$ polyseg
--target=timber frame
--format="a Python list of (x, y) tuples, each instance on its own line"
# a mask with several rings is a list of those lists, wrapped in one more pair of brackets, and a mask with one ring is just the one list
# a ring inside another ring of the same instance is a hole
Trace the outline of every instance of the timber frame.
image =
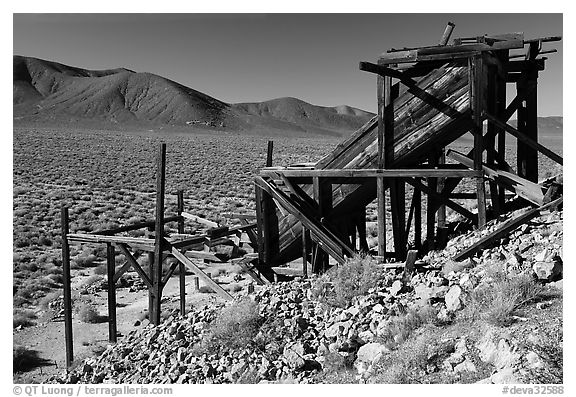
[[(537, 111), (537, 85), (539, 72), (544, 71), (546, 58), (540, 56), (557, 50), (542, 50), (543, 43), (559, 41), (561, 37), (549, 37), (527, 40), (522, 33), (491, 35), (455, 39), (447, 45), (455, 24), (449, 23), (438, 45), (414, 48), (392, 49), (381, 55), (376, 63), (360, 62), (359, 69), (377, 75), (378, 114), (316, 164), (273, 167), (269, 148), (267, 166), (254, 181), (258, 229), (258, 269), (266, 277), (273, 277), (274, 268), (302, 257), (304, 276), (310, 262), (312, 272), (318, 273), (328, 269), (328, 256), (339, 265), (356, 252), (368, 252), (366, 229), (366, 206), (376, 199), (378, 230), (377, 258), (382, 262), (392, 260), (403, 261), (411, 248), (422, 254), (445, 244), (447, 235), (446, 206), (452, 209), (482, 228), (491, 217), (496, 217), (504, 211), (507, 190), (539, 209), (544, 203), (546, 187), (538, 183), (538, 152), (563, 165), (563, 158), (538, 142)], [(473, 147), (467, 154), (446, 147), (468, 132), (473, 134)], [(517, 139), (515, 171), (506, 161), (506, 133)], [(387, 192), (390, 200), (393, 241), (393, 251), (387, 248), (386, 202)], [(461, 181), (468, 178), (475, 181), (473, 192), (453, 192)], [(458, 203), (454, 199), (471, 199), (476, 201), (477, 211), (473, 212)], [(427, 196), (425, 237), (422, 230), (422, 194)], [(406, 185), (414, 187), (410, 207), (406, 209)], [(516, 97), (507, 105), (507, 85), (515, 88)], [(516, 128), (507, 123), (515, 113), (518, 121)], [(413, 243), (409, 245), (409, 236), (413, 224)]]
[[(117, 342), (116, 284), (123, 274), (132, 269), (137, 273), (148, 289), (149, 305), (148, 310), (150, 322), (157, 326), (161, 321), (161, 304), (163, 289), (178, 267), (180, 306), (181, 316), (186, 313), (186, 297), (185, 275), (188, 270), (195, 274), (194, 283), (197, 291), (200, 279), (221, 298), (229, 301), (233, 297), (197, 265), (193, 261), (214, 262), (222, 262), (209, 249), (215, 246), (225, 244), (239, 248), (243, 242), (241, 238), (244, 233), (247, 237), (246, 242), (255, 249), (257, 245), (254, 216), (250, 214), (223, 214), (227, 217), (240, 220), (241, 225), (232, 227), (222, 226), (184, 211), (184, 194), (182, 190), (177, 191), (177, 215), (165, 217), (166, 143), (159, 144), (156, 162), (157, 166), (156, 179), (156, 200), (155, 219), (106, 230), (99, 230), (89, 233), (70, 233), (69, 227), (70, 223), (68, 207), (61, 207), (61, 217), (62, 255), (64, 286), (64, 314), (66, 349), (66, 363), (69, 368), (73, 362), (72, 296), (70, 266), (70, 251), (69, 247), (71, 243), (106, 244), (109, 342)], [(185, 219), (201, 223), (209, 228), (205, 234), (197, 235), (185, 234)], [(259, 284), (266, 283), (252, 270), (249, 257), (236, 262)], [(133, 253), (137, 250), (148, 256), (148, 272), (141, 266)], [(146, 229), (145, 237), (131, 237), (122, 234), (141, 229)], [(170, 223), (177, 223), (177, 234), (168, 235), (164, 226)], [(122, 266), (116, 267), (116, 249), (127, 259)], [(162, 264), (168, 257), (177, 259), (164, 273)]]

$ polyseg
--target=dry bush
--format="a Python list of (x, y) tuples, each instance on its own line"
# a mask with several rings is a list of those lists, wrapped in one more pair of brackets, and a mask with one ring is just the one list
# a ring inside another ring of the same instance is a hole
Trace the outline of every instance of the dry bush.
[(28, 371), (34, 368), (47, 364), (47, 360), (40, 358), (38, 351), (32, 350), (20, 345), (13, 345), (13, 372), (21, 372)]
[(100, 323), (105, 321), (106, 317), (100, 315), (94, 306), (91, 302), (81, 301), (76, 307), (76, 312), (78, 316), (79, 320), (85, 323)]
[(406, 341), (415, 330), (426, 324), (434, 322), (437, 314), (435, 309), (430, 306), (424, 306), (422, 307), (410, 308), (405, 315), (397, 316), (391, 318), (384, 332), (378, 339), (390, 349), (394, 349)]
[(514, 276), (502, 271), (493, 274), (491, 278), (493, 282), (483, 284), (477, 287), (470, 295), (465, 308), (459, 315), (460, 319), (472, 322), (479, 320), (484, 320), (492, 324), (499, 326), (509, 326), (513, 321), (513, 315), (517, 309), (537, 298), (542, 292), (542, 288), (529, 274), (522, 274)]
[(25, 310), (18, 309), (13, 312), (13, 328), (17, 328), (19, 326), (25, 327), (34, 325), (35, 323), (34, 321), (37, 317), (35, 313), (31, 310), (23, 309)]
[(204, 336), (202, 344), (202, 350), (206, 352), (214, 352), (223, 349), (235, 349), (249, 346), (254, 339), (265, 319), (258, 314), (258, 305), (250, 299), (246, 298), (223, 308), (217, 317), (210, 326), (208, 334)]
[(377, 267), (376, 263), (370, 256), (362, 255), (357, 255), (349, 259), (342, 265), (334, 267), (316, 280), (312, 289), (312, 296), (320, 301), (325, 302), (331, 305), (341, 307), (347, 307), (351, 304), (354, 297), (367, 294), (368, 290), (375, 287), (383, 274), (383, 271)]

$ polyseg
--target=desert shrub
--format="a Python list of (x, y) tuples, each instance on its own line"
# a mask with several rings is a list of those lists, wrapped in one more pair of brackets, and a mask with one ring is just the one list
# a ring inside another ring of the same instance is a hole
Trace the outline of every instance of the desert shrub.
[(26, 371), (44, 364), (46, 360), (40, 358), (38, 352), (34, 350), (27, 349), (26, 347), (19, 345), (13, 345), (13, 372), (19, 372)]
[(107, 265), (103, 264), (100, 265), (98, 265), (95, 269), (94, 267), (93, 273), (96, 275), (103, 275), (107, 274)]
[(80, 268), (93, 267), (94, 263), (97, 259), (95, 255), (91, 254), (87, 255), (82, 254), (73, 260), (73, 264), (75, 265), (75, 268)]
[(39, 307), (43, 309), (48, 309), (50, 303), (58, 299), (62, 296), (62, 292), (60, 291), (52, 291), (40, 299), (38, 303)]
[(37, 318), (36, 314), (31, 310), (25, 310), (27, 309), (21, 310), (17, 309), (13, 314), (13, 328), (16, 328), (20, 326), (25, 327), (30, 326), (35, 324), (33, 320)]
[(436, 319), (436, 310), (430, 306), (419, 307), (411, 308), (403, 315), (391, 317), (384, 332), (379, 336), (379, 340), (390, 349), (392, 349), (405, 342), (415, 330), (426, 324), (434, 322)]
[(52, 242), (49, 238), (45, 236), (41, 236), (38, 241), (39, 244), (45, 246), (52, 246)]
[(250, 299), (246, 298), (223, 308), (217, 317), (212, 323), (207, 334), (204, 338), (202, 344), (203, 350), (207, 352), (212, 352), (227, 348), (233, 349), (245, 347), (251, 344), (265, 319), (258, 314), (258, 305)]
[(464, 310), (460, 314), (460, 318), (472, 322), (479, 320), (484, 320), (492, 324), (499, 326), (509, 326), (513, 321), (513, 315), (515, 311), (525, 304), (537, 298), (542, 292), (542, 287), (536, 283), (534, 279), (528, 274), (522, 274), (514, 276), (502, 271), (491, 276), (492, 282), (479, 285), (471, 294)]
[(79, 320), (86, 323), (99, 323), (105, 320), (104, 316), (100, 316), (98, 312), (94, 306), (91, 302), (86, 302), (82, 301), (77, 305), (76, 309)]
[(382, 270), (377, 267), (376, 262), (369, 256), (357, 255), (349, 259), (342, 265), (334, 267), (317, 279), (313, 286), (312, 293), (314, 298), (334, 306), (344, 307), (348, 307), (351, 303), (354, 297), (367, 294), (368, 290), (375, 287), (382, 276)]
[(21, 238), (17, 238), (14, 242), (14, 246), (17, 248), (23, 248), (29, 246), (30, 246), (31, 243), (29, 239), (24, 238), (20, 237)]
[(97, 284), (102, 282), (104, 279), (102, 276), (98, 275), (93, 275), (89, 277), (82, 283), (82, 287), (86, 288)]

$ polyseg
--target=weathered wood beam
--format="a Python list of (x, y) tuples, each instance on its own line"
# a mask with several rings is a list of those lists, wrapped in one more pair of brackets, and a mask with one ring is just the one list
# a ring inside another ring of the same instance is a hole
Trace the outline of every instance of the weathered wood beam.
[(116, 288), (114, 279), (115, 273), (115, 248), (111, 243), (107, 243), (107, 252), (106, 256), (107, 262), (107, 278), (108, 312), (109, 334), (109, 341), (115, 343), (117, 340), (117, 329), (116, 306)]
[[(541, 205), (544, 195), (541, 186), (533, 182), (527, 180), (515, 174), (505, 171), (492, 169), (485, 164), (482, 164), (484, 175), (489, 179), (494, 181), (500, 185), (513, 192), (536, 205)], [(474, 166), (473, 160), (463, 154), (451, 149), (448, 152), (448, 156), (464, 165), (471, 167)]]
[(114, 243), (120, 249), (127, 260), (134, 269), (138, 274), (150, 290), (153, 286), (149, 276), (145, 272), (129, 250), (126, 244), (120, 243)]
[(63, 282), (64, 319), (65, 327), (66, 362), (67, 369), (71, 367), (74, 358), (73, 347), (72, 313), (71, 285), (70, 262), (70, 254), (68, 238), (69, 232), (69, 213), (67, 207), (63, 206), (61, 209), (61, 235), (62, 241), (61, 246), (62, 260)]
[(489, 246), (521, 225), (526, 223), (540, 214), (540, 212), (548, 208), (556, 206), (562, 202), (563, 198), (562, 197), (538, 208), (534, 208), (507, 221), (500, 225), (498, 228), (488, 235), (482, 238), (471, 246), (457, 254), (453, 259), (455, 261), (461, 261), (472, 256), (477, 252)]
[(477, 177), (479, 174), (473, 170), (465, 169), (458, 169), (451, 166), (445, 169), (419, 168), (421, 169), (403, 169), (399, 168), (395, 169), (328, 169), (306, 170), (277, 170), (273, 172), (264, 170), (259, 175), (267, 177), (277, 173), (289, 178), (307, 177), (336, 178), (374, 178), (378, 177), (391, 178), (428, 177)]
[[(392, 77), (399, 79), (403, 84), (409, 87), (408, 92), (409, 92), (430, 106), (454, 119), (461, 117), (463, 114), (437, 97), (429, 93), (425, 90), (419, 87), (418, 82), (411, 78), (406, 76), (405, 73), (382, 65), (378, 65), (367, 62), (360, 62), (360, 70), (378, 74), (381, 78), (379, 78), (379, 98), (384, 95), (385, 91), (384, 89), (385, 79), (389, 79)], [(379, 126), (381, 117), (380, 113), (382, 113), (382, 120), (384, 119), (385, 103), (384, 98), (382, 98), (382, 103), (379, 107)]]
[(219, 224), (217, 223), (186, 212), (182, 212), (182, 216), (187, 219), (191, 220), (209, 227), (211, 228), (215, 228), (219, 227)]
[(165, 203), (166, 144), (161, 143), (158, 150), (156, 168), (156, 197), (155, 220), (154, 230), (155, 234), (154, 251), (154, 277), (152, 281), (155, 299), (154, 304), (154, 312), (152, 313), (151, 322), (156, 326), (160, 324), (161, 320), (161, 299), (163, 286), (161, 282), (162, 276), (162, 261), (163, 241), (164, 243), (163, 234)]
[(486, 117), (490, 122), (509, 133), (520, 141), (521, 141), (526, 145), (538, 151), (557, 163), (563, 166), (563, 158), (559, 155), (555, 153), (541, 144), (533, 140), (513, 127), (506, 123), (502, 122), (495, 117), (489, 114), (485, 114)]
[[(105, 235), (112, 235), (124, 232), (126, 232), (154, 226), (155, 222), (154, 220), (149, 220), (151, 221), (140, 222), (129, 225), (123, 226), (117, 228), (109, 229), (103, 229), (90, 232), (90, 234)], [(175, 222), (175, 221), (180, 222), (183, 218), (180, 216), (172, 216), (164, 218), (164, 223)]]
[(215, 282), (183, 254), (179, 250), (174, 247), (171, 247), (171, 252), (180, 262), (186, 266), (200, 278), (216, 293), (221, 297), (227, 300), (233, 300), (232, 296)]

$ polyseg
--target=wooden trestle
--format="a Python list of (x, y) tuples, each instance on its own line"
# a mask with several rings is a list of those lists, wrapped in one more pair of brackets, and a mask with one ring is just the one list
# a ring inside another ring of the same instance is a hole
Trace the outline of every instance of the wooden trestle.
[[(416, 248), (422, 253), (441, 245), (446, 237), (446, 206), (473, 221), (481, 229), (487, 222), (487, 202), (492, 206), (491, 214), (497, 215), (502, 211), (506, 190), (512, 191), (536, 206), (542, 205), (544, 189), (538, 182), (538, 152), (562, 165), (562, 157), (538, 143), (537, 118), (537, 74), (544, 69), (545, 59), (540, 54), (554, 51), (542, 51), (542, 43), (561, 40), (559, 36), (527, 40), (519, 33), (455, 39), (451, 45), (446, 45), (454, 24), (449, 24), (439, 45), (390, 51), (380, 56), (377, 63), (360, 62), (360, 70), (377, 74), (378, 114), (311, 167), (271, 167), (271, 158), (255, 180), (255, 190), (258, 230), (259, 271), (270, 278), (275, 267), (302, 257), (305, 272), (310, 261), (313, 273), (327, 269), (329, 255), (339, 264), (355, 252), (368, 250), (366, 231), (366, 206), (376, 199), (378, 220), (378, 257), (382, 259), (404, 260), (409, 248)], [(473, 147), (468, 153), (446, 152), (446, 147), (468, 131), (474, 136)], [(506, 132), (518, 139), (516, 173), (506, 161)], [(386, 195), (390, 201), (394, 250), (388, 250), (386, 239)], [(475, 180), (474, 192), (457, 194), (453, 191), (465, 177)], [(455, 198), (472, 198), (478, 203), (475, 213), (455, 202)], [(422, 231), (422, 193), (428, 196), (426, 211), (427, 226), (424, 237)], [(506, 100), (507, 84), (516, 87), (516, 97), (507, 105)], [(410, 207), (406, 208), (406, 184), (414, 187)], [(414, 228), (414, 247), (407, 246), (412, 223)], [(514, 114), (518, 115), (517, 127), (506, 124)], [(446, 164), (446, 154), (457, 163)], [(486, 180), (490, 189), (486, 193)]]
[[(215, 223), (195, 216), (184, 211), (184, 195), (182, 190), (177, 191), (177, 215), (165, 217), (165, 190), (166, 144), (162, 143), (159, 147), (157, 158), (156, 194), (156, 206), (155, 219), (148, 221), (90, 233), (70, 233), (68, 208), (63, 206), (61, 214), (62, 236), (62, 254), (64, 285), (64, 300), (66, 353), (66, 362), (69, 367), (73, 361), (72, 304), (69, 243), (107, 244), (108, 303), (109, 340), (115, 343), (117, 338), (116, 319), (116, 284), (122, 275), (132, 269), (138, 274), (148, 289), (149, 301), (148, 313), (151, 323), (158, 325), (161, 320), (161, 301), (163, 289), (178, 266), (179, 269), (180, 313), (185, 315), (186, 309), (185, 294), (185, 275), (187, 270), (192, 272), (217, 294), (225, 300), (233, 297), (198, 267), (192, 260), (222, 262), (210, 251), (211, 247), (223, 244), (239, 245), (242, 233), (246, 233), (253, 248), (257, 248), (256, 223), (247, 221), (255, 217), (251, 215), (229, 214), (230, 218), (240, 219), (242, 226), (220, 227)], [(203, 223), (210, 228), (206, 234), (192, 236), (184, 234), (184, 222), (187, 219)], [(148, 272), (140, 266), (134, 253), (137, 250), (148, 254), (149, 266)], [(147, 237), (139, 238), (121, 235), (122, 233), (147, 228)], [(178, 234), (170, 236), (164, 231), (164, 225), (172, 222), (177, 223)], [(126, 258), (125, 264), (116, 269), (116, 248)], [(162, 263), (169, 257), (176, 259), (167, 272), (163, 272)], [(240, 265), (253, 272), (247, 260)]]

